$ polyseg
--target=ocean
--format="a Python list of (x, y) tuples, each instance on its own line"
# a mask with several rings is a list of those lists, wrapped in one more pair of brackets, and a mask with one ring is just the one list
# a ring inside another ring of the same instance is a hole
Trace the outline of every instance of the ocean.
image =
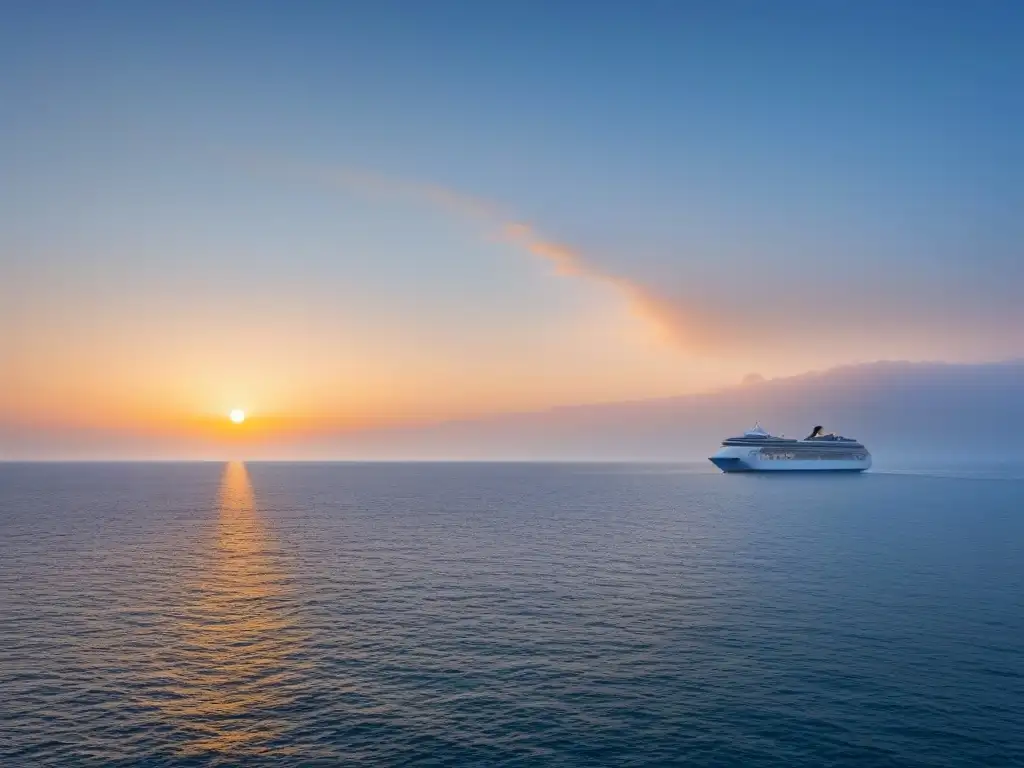
[(875, 471), (862, 475), (722, 475), (709, 465), (127, 463), (0, 465), (0, 766), (260, 766), (373, 765), (1024, 766), (1024, 470)]

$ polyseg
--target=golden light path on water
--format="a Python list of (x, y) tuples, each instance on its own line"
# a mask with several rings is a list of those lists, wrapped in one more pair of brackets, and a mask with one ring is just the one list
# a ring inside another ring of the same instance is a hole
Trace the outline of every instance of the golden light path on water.
[(160, 708), (171, 725), (182, 732), (179, 753), (190, 756), (215, 756), (243, 759), (247, 755), (287, 754), (287, 748), (278, 740), (283, 730), (282, 714), (292, 702), (288, 684), (304, 667), (288, 655), (294, 653), (300, 636), (286, 609), (290, 601), (286, 577), (255, 504), (254, 494), (246, 466), (239, 461), (226, 464), (219, 489), (215, 534), (200, 567), (193, 600), (184, 613), (177, 631), (180, 651), (176, 655), (173, 673), (179, 682)]

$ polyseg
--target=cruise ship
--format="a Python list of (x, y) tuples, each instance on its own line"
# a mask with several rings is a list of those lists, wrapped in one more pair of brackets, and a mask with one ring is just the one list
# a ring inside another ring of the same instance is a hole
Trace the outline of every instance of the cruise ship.
[(865, 446), (856, 440), (825, 432), (821, 426), (816, 426), (806, 438), (800, 440), (770, 435), (757, 424), (754, 428), (737, 437), (732, 437), (723, 441), (721, 449), (709, 460), (724, 472), (785, 471), (836, 471), (859, 472), (871, 467), (871, 456)]

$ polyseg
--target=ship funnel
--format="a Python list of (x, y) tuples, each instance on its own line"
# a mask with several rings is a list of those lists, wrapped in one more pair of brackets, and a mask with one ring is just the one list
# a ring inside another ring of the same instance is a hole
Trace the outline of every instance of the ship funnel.
[(814, 427), (810, 435), (806, 438), (807, 440), (815, 438), (823, 430), (823, 426), (819, 425)]

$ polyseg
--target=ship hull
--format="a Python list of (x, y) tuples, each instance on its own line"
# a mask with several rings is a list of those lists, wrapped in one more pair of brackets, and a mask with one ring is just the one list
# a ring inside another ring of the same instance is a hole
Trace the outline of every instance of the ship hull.
[(776, 455), (764, 455), (758, 448), (738, 447), (724, 447), (709, 460), (725, 473), (794, 471), (799, 472), (863, 472), (871, 467), (871, 455), (865, 450), (861, 450), (856, 457), (850, 458), (825, 452), (813, 457), (805, 457), (781, 458)]

